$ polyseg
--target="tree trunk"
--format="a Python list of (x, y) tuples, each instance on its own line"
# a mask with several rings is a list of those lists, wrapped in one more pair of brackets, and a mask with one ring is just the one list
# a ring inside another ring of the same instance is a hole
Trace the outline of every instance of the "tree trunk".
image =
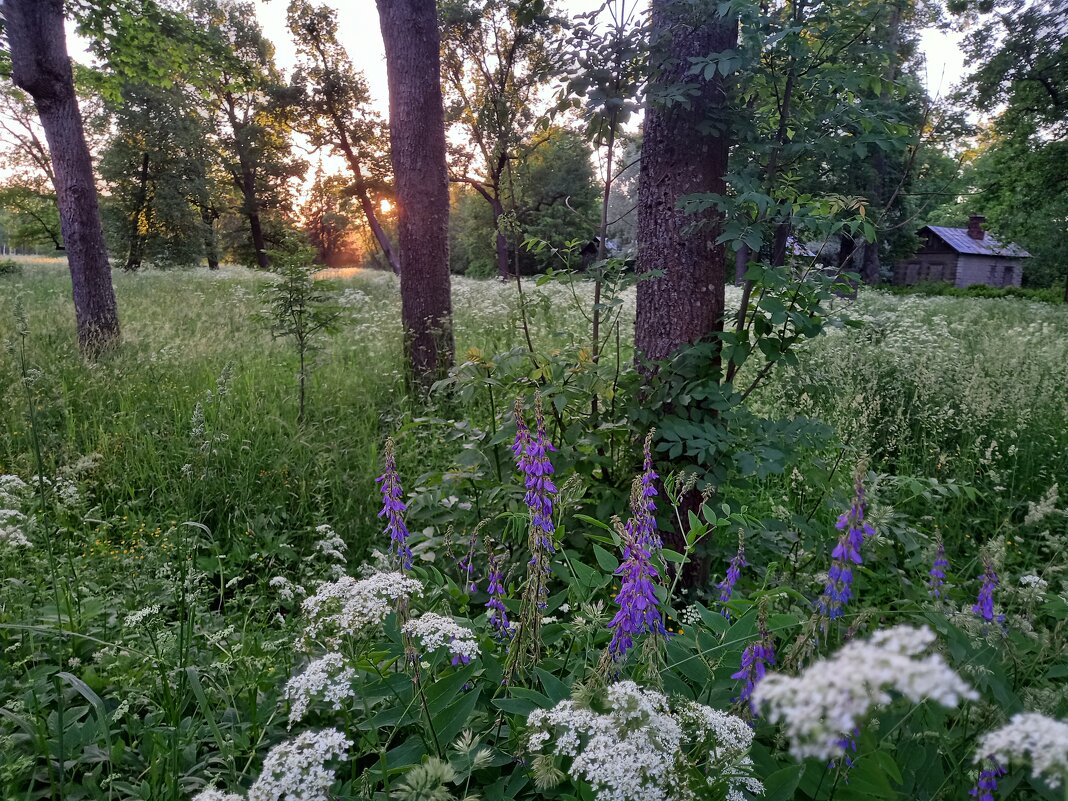
[[(639, 367), (648, 373), (656, 372), (651, 363), (669, 357), (682, 345), (697, 342), (721, 329), (724, 310), (725, 247), (715, 244), (722, 218), (713, 209), (697, 215), (681, 211), (677, 205), (680, 198), (693, 193), (724, 193), (729, 143), (725, 113), (726, 93), (724, 80), (718, 76), (702, 84), (687, 104), (648, 105), (644, 120), (639, 185), (637, 236), (637, 273), (661, 270), (662, 276), (638, 283), (635, 335)], [(710, 14), (691, 19), (682, 0), (652, 0), (651, 21), (654, 38), (670, 36), (660, 73), (654, 78), (652, 96), (658, 87), (694, 82), (687, 74), (691, 59), (734, 48), (737, 38), (736, 22)]]
[(120, 331), (116, 303), (100, 216), (91, 158), (86, 144), (81, 116), (74, 89), (72, 70), (66, 46), (62, 0), (5, 0), (4, 7), (14, 83), (30, 94), (34, 101), (46, 136), (55, 177), (54, 181), (62, 231), (71, 275), (79, 343), (84, 354), (93, 355), (117, 343)]
[(402, 309), (406, 353), (413, 377), (426, 384), (444, 373), (453, 363), (453, 341), (447, 235), (449, 200), (443, 103), (440, 84), (440, 40), (435, 0), (376, 0), (385, 49), (389, 95), (391, 147), (398, 205), (398, 236)]
[(128, 271), (136, 271), (142, 266), (144, 245), (144, 238), (141, 234), (141, 221), (143, 216), (148, 214), (147, 204), (150, 161), (149, 154), (144, 152), (142, 159), (136, 208), (131, 217), (130, 223), (128, 257), (124, 269)]
[(399, 276), (400, 266), (391, 241), (378, 219), (364, 179), (360, 161), (350, 142), (343, 123), (340, 118), (335, 116), (333, 122), (338, 136), (341, 149), (354, 176), (356, 192), (363, 212), (374, 237), (392, 271)]
[(501, 219), (504, 214), (504, 208), (499, 198), (495, 196), (489, 199), (492, 210), (495, 232), (495, 250), (498, 276), (501, 281), (507, 281), (511, 277), (509, 263), (509, 249), (506, 235), (501, 229)]
[(242, 156), (240, 160), (241, 178), (240, 186), (244, 200), (244, 212), (249, 224), (250, 232), (257, 266), (263, 270), (270, 270), (270, 260), (267, 253), (266, 244), (261, 221), (254, 169), (250, 163)]
[(206, 204), (201, 207), (201, 217), (204, 228), (204, 242), (205, 254), (209, 270), (219, 270), (219, 262), (217, 242), (214, 225), (217, 215)]

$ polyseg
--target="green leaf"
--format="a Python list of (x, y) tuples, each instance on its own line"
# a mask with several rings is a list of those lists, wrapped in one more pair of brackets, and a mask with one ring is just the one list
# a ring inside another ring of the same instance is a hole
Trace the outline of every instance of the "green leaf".
[(593, 548), (594, 555), (597, 562), (601, 569), (609, 573), (614, 574), (620, 564), (618, 559), (604, 548), (594, 543)]
[(565, 683), (542, 668), (536, 668), (535, 673), (538, 677), (548, 697), (554, 704), (560, 701), (570, 697), (570, 690), (566, 683)]
[(456, 702), (432, 717), (434, 727), (439, 743), (443, 748), (454, 739), (466, 725), (476, 705), (481, 694), (481, 688), (476, 688), (464, 694)]

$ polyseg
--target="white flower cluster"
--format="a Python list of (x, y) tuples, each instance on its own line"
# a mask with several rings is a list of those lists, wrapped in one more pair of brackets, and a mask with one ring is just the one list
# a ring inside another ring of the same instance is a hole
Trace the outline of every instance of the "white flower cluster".
[(26, 499), (29, 489), (25, 483), (17, 475), (0, 475), (0, 548), (31, 547), (31, 543), (25, 534), (23, 527), (26, 522), (26, 517), (21, 510), (22, 505)]
[(18, 509), (8, 509), (0, 508), (0, 548), (32, 547), (31, 543), (25, 534), (23, 527), (26, 522), (26, 517)]
[(326, 729), (318, 731), (308, 731), (271, 749), (264, 761), (261, 773), (248, 792), (248, 801), (330, 801), (329, 791), (335, 780), (335, 770), (327, 767), (329, 761), (344, 758), (353, 742), (336, 729)]
[[(763, 783), (753, 775), (754, 766), (749, 753), (753, 740), (753, 731), (749, 724), (739, 717), (695, 702), (687, 702), (676, 711), (676, 716), (688, 731), (695, 732), (699, 738), (709, 741), (711, 746), (711, 757), (719, 772), (719, 782), (726, 785), (726, 801), (745, 801), (744, 790), (753, 795), (762, 795), (764, 791)], [(710, 776), (710, 784), (714, 781)]]
[(451, 655), (467, 662), (479, 654), (479, 648), (473, 631), (439, 614), (428, 612), (405, 623), (402, 632), (419, 640), (427, 652), (435, 651), (446, 645)]
[(1058, 512), (1057, 506), (1059, 501), (1059, 489), (1058, 484), (1054, 483), (1048, 490), (1039, 502), (1028, 502), (1028, 510), (1024, 519), (1024, 525), (1033, 525), (1041, 522), (1052, 515)]
[(290, 703), (289, 726), (303, 719), (313, 701), (321, 700), (327, 703), (336, 711), (342, 709), (342, 701), (355, 695), (353, 684), (356, 678), (356, 671), (346, 664), (343, 655), (336, 653), (329, 653), (310, 663), (303, 673), (291, 678), (285, 687), (285, 697)]
[(743, 801), (742, 787), (759, 794), (763, 786), (745, 774), (752, 734), (742, 720), (690, 703), (673, 715), (664, 694), (641, 688), (633, 681), (621, 681), (608, 688), (605, 701), (608, 711), (601, 713), (564, 699), (550, 710), (536, 710), (528, 716), (530, 751), (540, 754), (551, 741), (553, 755), (570, 758), (569, 775), (590, 784), (598, 801), (683, 801), (693, 797), (693, 789), (687, 785), (679, 768), (684, 761), (683, 750), (688, 741), (716, 741), (708, 756), (713, 764), (700, 770), (708, 776), (709, 784), (726, 784), (728, 801)]
[(293, 583), (286, 577), (280, 575), (271, 578), (268, 583), (269, 587), (277, 592), (278, 596), (285, 602), (292, 602), (297, 595), (305, 595), (305, 590), (302, 585)]
[(375, 573), (361, 581), (349, 576), (320, 585), (314, 594), (302, 601), (302, 609), (306, 619), (304, 642), (321, 641), (331, 648), (338, 648), (344, 635), (360, 635), (364, 630), (381, 622), (389, 613), (394, 602), (407, 598), (422, 591), (420, 582), (397, 572)]
[(227, 793), (214, 788), (207, 788), (192, 798), (192, 801), (243, 801), (242, 795), (234, 793)]
[(345, 575), (346, 555), (347, 546), (344, 541), (334, 530), (330, 525), (324, 524), (316, 528), (317, 539), (314, 546), (315, 553), (326, 562), (331, 575), (336, 579)]
[(814, 663), (796, 677), (770, 673), (755, 689), (753, 699), (772, 723), (782, 723), (790, 743), (790, 751), (797, 758), (833, 759), (842, 753), (842, 741), (874, 707), (891, 703), (894, 691), (915, 704), (929, 699), (947, 707), (954, 707), (964, 699), (977, 699), (977, 694), (946, 663), (940, 654), (927, 652), (935, 641), (935, 635), (927, 627), (917, 628), (902, 625), (876, 632), (866, 641), (852, 641), (828, 658)]
[(987, 759), (993, 759), (1002, 764), (1017, 762), (1030, 762), (1033, 777), (1043, 779), (1052, 787), (1059, 787), (1068, 777), (1068, 722), (1059, 721), (1034, 712), (1016, 714), (1005, 726), (985, 734), (980, 741), (975, 760), (981, 762)]
[(132, 628), (136, 627), (152, 616), (160, 612), (160, 604), (154, 604), (131, 613), (125, 617), (123, 625), (127, 628)]

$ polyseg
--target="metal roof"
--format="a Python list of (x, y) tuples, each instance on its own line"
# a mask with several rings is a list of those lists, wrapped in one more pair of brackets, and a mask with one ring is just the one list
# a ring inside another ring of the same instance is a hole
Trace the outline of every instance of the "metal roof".
[(969, 236), (967, 228), (956, 228), (937, 226), (925, 226), (925, 230), (929, 230), (935, 234), (958, 253), (982, 255), (989, 255), (1013, 258), (1024, 258), (1032, 256), (1026, 250), (1013, 243), (1002, 243), (987, 233), (980, 241)]

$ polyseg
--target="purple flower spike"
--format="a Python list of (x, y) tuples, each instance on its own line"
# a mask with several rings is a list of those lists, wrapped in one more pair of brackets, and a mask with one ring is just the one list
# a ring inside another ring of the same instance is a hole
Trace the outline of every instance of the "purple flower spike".
[(547, 453), (556, 450), (547, 438), (540, 396), (537, 396), (535, 409), (536, 427), (532, 434), (523, 420), (521, 403), (517, 401), (515, 409), (517, 432), (512, 448), (518, 470), (524, 475), (526, 491), (524, 500), (531, 513), (532, 526), (539, 531), (538, 542), (550, 554), (555, 552), (553, 544), (554, 524), (552, 520), (553, 498), (557, 490), (552, 478), (554, 470)]
[[(620, 577), (621, 585), (615, 600), (619, 608), (609, 624), (614, 633), (608, 650), (616, 661), (622, 660), (633, 646), (635, 637), (646, 632), (667, 634), (653, 585), (654, 580), (658, 578), (658, 572), (651, 562), (651, 545), (637, 534), (639, 527), (632, 519), (624, 529), (628, 539), (623, 552), (624, 560), (614, 574)], [(637, 495), (642, 480), (636, 479), (632, 498)]]
[[(724, 580), (716, 585), (720, 592), (719, 601), (725, 605), (731, 598), (736, 584), (740, 576), (742, 567), (749, 566), (745, 559), (744, 546), (740, 541), (736, 555), (731, 559)], [(722, 613), (725, 618), (730, 618), (729, 610), (724, 606)]]
[(945, 581), (945, 570), (949, 564), (947, 560), (943, 543), (939, 540), (935, 554), (935, 558), (929, 571), (929, 576), (928, 585), (931, 596), (937, 599), (941, 598), (941, 594)]
[(832, 563), (828, 573), (828, 579), (820, 604), (820, 611), (832, 620), (841, 617), (844, 613), (844, 608), (852, 597), (853, 566), (863, 564), (860, 550), (865, 538), (873, 536), (875, 531), (865, 520), (866, 505), (864, 487), (858, 472), (855, 485), (855, 495), (850, 510), (839, 517), (836, 527), (842, 533), (837, 544), (832, 552)]
[(513, 636), (513, 626), (508, 617), (507, 610), (503, 601), (505, 594), (503, 583), (503, 576), (498, 559), (492, 559), (488, 582), (488, 589), (489, 599), (485, 605), (488, 610), (489, 622), (497, 637), (502, 639)]
[(390, 534), (391, 550), (396, 556), (403, 570), (411, 570), (413, 555), (407, 541), (410, 536), (402, 514), (407, 508), (402, 500), (403, 492), (396, 466), (395, 455), (395, 447), (392, 438), (388, 438), (385, 445), (384, 462), (384, 473), (375, 480), (380, 485), (383, 501), (383, 506), (377, 517), (386, 517), (386, 532)]
[(994, 619), (994, 592), (999, 584), (999, 578), (994, 569), (993, 562), (988, 556), (984, 556), (984, 569), (981, 585), (976, 604), (972, 606), (972, 611), (986, 621), (991, 623)]
[(969, 791), (969, 795), (977, 799), (977, 801), (995, 801), (994, 793), (997, 789), (998, 785), (998, 779), (1006, 774), (1006, 769), (996, 762), (991, 760), (990, 767), (981, 770), (976, 785)]
[(631, 510), (632, 520), (627, 521), (633, 535), (652, 550), (662, 547), (662, 541), (657, 531), (655, 517), (657, 491), (655, 483), (659, 477), (653, 467), (651, 446), (654, 430), (651, 430), (646, 437), (643, 448), (643, 471), (631, 494)]
[(748, 644), (742, 652), (740, 669), (730, 677), (744, 682), (738, 697), (734, 699), (736, 703), (749, 703), (754, 716), (758, 714), (758, 710), (752, 703), (751, 697), (755, 688), (765, 676), (769, 665), (773, 666), (777, 663), (773, 640), (762, 621), (759, 628), (760, 634), (759, 639)]

